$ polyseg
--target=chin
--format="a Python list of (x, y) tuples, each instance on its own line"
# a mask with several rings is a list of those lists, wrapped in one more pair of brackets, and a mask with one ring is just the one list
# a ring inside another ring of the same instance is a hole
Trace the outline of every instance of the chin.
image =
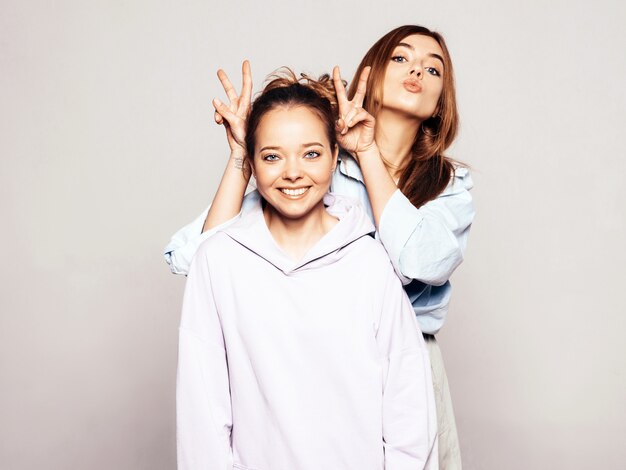
[(407, 103), (402, 103), (395, 106), (384, 106), (383, 110), (397, 114), (406, 116), (407, 118), (422, 121), (428, 119), (432, 115), (432, 111), (430, 114), (417, 110), (415, 104)]
[(294, 210), (284, 207), (279, 206), (281, 205), (272, 205), (274, 213), (279, 217), (285, 219), (294, 220), (299, 219), (307, 215), (310, 211), (307, 209), (299, 208)]

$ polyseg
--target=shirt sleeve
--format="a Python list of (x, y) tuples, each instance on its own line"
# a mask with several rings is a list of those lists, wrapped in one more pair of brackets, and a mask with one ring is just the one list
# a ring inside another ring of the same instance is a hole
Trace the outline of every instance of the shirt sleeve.
[(454, 176), (442, 194), (417, 209), (399, 189), (392, 196), (383, 211), (378, 230), (379, 236), (389, 255), (395, 269), (403, 284), (407, 284), (414, 280), (418, 280), (427, 284), (437, 286), (443, 285), (462, 261), (470, 229), (475, 212), (471, 196), (469, 192), (473, 185), (469, 171), (465, 168), (457, 168)]
[(390, 268), (389, 279), (386, 288), (383, 313), (378, 327), (376, 339), (384, 363), (383, 372), (384, 383), (383, 394), (383, 441), (386, 470), (411, 470), (436, 468), (437, 456), (437, 422), (431, 368), (427, 350), (411, 305), (398, 279)]
[(232, 427), (232, 419), (228, 371), (225, 348), (221, 326), (214, 300), (206, 255), (200, 252), (192, 264), (186, 287), (179, 336), (179, 350), (176, 399), (177, 403), (177, 448), (178, 470), (192, 470), (213, 468), (223, 470), (232, 468), (230, 436)]
[(174, 234), (164, 250), (164, 256), (173, 274), (188, 274), (192, 259), (202, 242), (211, 237), (216, 233), (232, 224), (239, 218), (241, 214), (247, 211), (258, 197), (257, 192), (253, 191), (244, 197), (241, 210), (239, 214), (231, 219), (209, 230), (202, 232), (202, 229), (209, 210), (211, 206), (207, 207), (199, 216), (190, 223), (180, 229)]

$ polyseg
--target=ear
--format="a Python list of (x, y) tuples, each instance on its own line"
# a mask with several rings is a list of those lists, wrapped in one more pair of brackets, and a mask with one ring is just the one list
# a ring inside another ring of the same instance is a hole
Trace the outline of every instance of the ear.
[(248, 161), (249, 166), (253, 177), (256, 179), (256, 173), (254, 164), (254, 160), (255, 159), (246, 157)]

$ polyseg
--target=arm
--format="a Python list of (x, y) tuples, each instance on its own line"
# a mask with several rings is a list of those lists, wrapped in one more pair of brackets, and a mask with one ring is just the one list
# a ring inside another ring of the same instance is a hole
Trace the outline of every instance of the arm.
[(456, 268), (461, 264), (470, 229), (475, 213), (472, 198), (469, 192), (473, 185), (469, 171), (465, 168), (457, 168), (448, 185), (438, 197), (417, 209), (411, 202), (395, 185), (381, 159), (375, 144), (366, 151), (358, 153), (358, 159), (380, 239), (387, 251), (394, 267), (405, 285), (415, 279), (430, 285), (439, 286), (446, 283)]
[(246, 123), (250, 108), (252, 85), (251, 72), (249, 62), (245, 60), (242, 66), (242, 91), (238, 96), (226, 73), (222, 70), (218, 70), (218, 77), (225, 91), (230, 102), (228, 106), (215, 97), (214, 102), (216, 123), (224, 125), (231, 152), (227, 165), (203, 226), (203, 232), (222, 224), (239, 213), (243, 197), (250, 178), (251, 173), (247, 159), (245, 142), (246, 130)]
[(242, 67), (243, 82), (241, 96), (238, 95), (224, 71), (218, 70), (218, 77), (229, 99), (229, 106), (217, 99), (213, 99), (216, 123), (224, 125), (231, 153), (213, 201), (209, 208), (191, 223), (176, 232), (164, 251), (164, 256), (173, 274), (187, 274), (192, 259), (200, 244), (219, 230), (233, 222), (242, 209), (244, 196), (250, 177), (250, 171), (245, 152), (245, 136), (246, 122), (249, 110), (252, 85), (250, 66), (248, 61), (244, 61)]
[(376, 340), (384, 363), (383, 414), (383, 443), (385, 451), (385, 470), (412, 470), (429, 468), (432, 463), (437, 461), (437, 423), (430, 363), (424, 342), (415, 318), (412, 307), (402, 288), (400, 283), (390, 266), (383, 307), (384, 309), (377, 333)]
[(186, 287), (179, 336), (179, 351), (177, 385), (177, 447), (178, 469), (183, 470), (193, 470), (204, 468), (228, 469), (231, 457), (230, 435), (232, 424), (228, 371), (221, 327), (213, 297), (206, 253), (198, 255), (192, 266)]
[(361, 169), (374, 217), (374, 221), (377, 227), (385, 206), (397, 188), (382, 161), (378, 147), (375, 141), (375, 118), (362, 107), (365, 96), (370, 67), (365, 67), (360, 75), (355, 94), (352, 100), (348, 100), (344, 84), (341, 78), (339, 68), (334, 66), (333, 73), (333, 82), (337, 96), (340, 117), (336, 127), (338, 143), (356, 157)]
[(387, 204), (393, 195), (398, 189), (384, 164), (377, 146), (374, 141), (367, 149), (356, 151), (355, 155), (359, 163), (372, 209), (375, 224), (378, 229), (381, 217)]
[(233, 218), (240, 212), (244, 195), (250, 178), (250, 170), (246, 168), (247, 163), (245, 154), (235, 151), (231, 151), (228, 162), (211, 205), (208, 210), (202, 228), (202, 233), (214, 228)]
[(470, 229), (475, 213), (472, 198), (469, 192), (473, 185), (469, 171), (465, 168), (457, 168), (456, 173), (442, 194), (417, 209), (397, 188), (383, 209), (378, 226), (379, 236), (388, 253), (397, 272), (405, 285), (414, 279), (431, 285), (443, 285), (462, 261)]

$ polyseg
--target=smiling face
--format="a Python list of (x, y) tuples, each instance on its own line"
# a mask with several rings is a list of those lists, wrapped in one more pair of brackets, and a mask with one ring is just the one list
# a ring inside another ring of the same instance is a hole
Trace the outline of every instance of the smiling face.
[(392, 53), (384, 75), (382, 101), (382, 110), (396, 112), (423, 121), (435, 115), (444, 84), (443, 77), (445, 73), (443, 61), (443, 52), (436, 40), (429, 36), (418, 34), (413, 34), (402, 39), (395, 47)]
[(255, 133), (254, 155), (252, 165), (258, 190), (268, 204), (266, 208), (272, 217), (277, 217), (289, 221), (301, 220), (326, 214), (322, 199), (329, 189), (337, 157), (337, 148), (332, 148), (327, 136), (326, 127), (317, 113), (304, 106), (281, 106), (268, 111), (261, 119)]

